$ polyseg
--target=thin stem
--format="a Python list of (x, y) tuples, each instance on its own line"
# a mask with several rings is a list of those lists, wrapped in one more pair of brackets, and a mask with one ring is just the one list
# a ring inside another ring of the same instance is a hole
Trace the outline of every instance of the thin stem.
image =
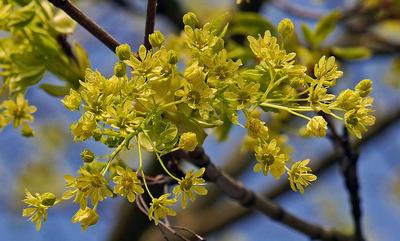
[(143, 159), (142, 155), (141, 146), (139, 139), (137, 138), (138, 151), (139, 157), (139, 169), (142, 176), (142, 179), (146, 190), (149, 195), (153, 200), (154, 198), (154, 197), (150, 191), (149, 188), (147, 184), (146, 177), (143, 170)]
[(120, 44), (114, 37), (102, 28), (96, 23), (86, 15), (74, 4), (68, 0), (47, 0), (55, 6), (61, 9), (68, 15), (89, 32), (104, 44), (112, 51), (115, 52), (116, 49)]
[(154, 31), (155, 24), (156, 10), (157, 4), (157, 0), (148, 0), (147, 9), (146, 20), (145, 33), (144, 42), (144, 46), (149, 50), (151, 49), (151, 45), (149, 41), (149, 35), (153, 33)]
[(130, 141), (131, 137), (126, 137), (116, 149), (112, 152), (108, 161), (107, 162), (106, 166), (102, 169), (100, 173), (101, 175), (105, 175), (105, 174), (109, 168), (112, 162), (119, 153), (128, 142)]
[(285, 107), (273, 104), (267, 103), (263, 103), (261, 104), (260, 105), (260, 106), (272, 108), (282, 110), (290, 113), (299, 117), (303, 118), (307, 120), (311, 120), (311, 118), (302, 114), (299, 113), (287, 107)]
[(178, 182), (181, 181), (181, 180), (171, 173), (168, 169), (163, 162), (163, 161), (157, 151), (151, 139), (148, 134), (144, 131), (143, 132), (148, 139), (148, 140), (151, 144), (153, 148), (155, 154), (160, 164), (166, 173), (171, 177)]

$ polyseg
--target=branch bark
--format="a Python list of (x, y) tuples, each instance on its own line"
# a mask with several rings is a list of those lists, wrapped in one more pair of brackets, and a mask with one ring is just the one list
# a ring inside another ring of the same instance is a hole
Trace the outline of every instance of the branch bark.
[(326, 229), (322, 227), (308, 222), (288, 212), (277, 204), (256, 194), (252, 191), (246, 188), (240, 183), (215, 166), (214, 164), (207, 155), (202, 148), (198, 148), (194, 151), (189, 153), (178, 151), (174, 153), (182, 159), (186, 159), (199, 168), (206, 167), (205, 176), (207, 180), (216, 184), (222, 192), (243, 206), (260, 212), (274, 220), (302, 233), (313, 239), (328, 241), (349, 241), (353, 240), (352, 237), (335, 231)]
[(145, 32), (144, 41), (144, 45), (148, 50), (151, 49), (151, 45), (149, 41), (149, 35), (153, 33), (154, 31), (155, 25), (155, 21), (157, 4), (157, 0), (148, 0), (147, 9), (146, 19)]
[(329, 128), (331, 132), (331, 139), (333, 144), (336, 150), (339, 151), (339, 155), (338, 162), (341, 168), (342, 173), (347, 191), (349, 195), (349, 199), (351, 206), (351, 212), (354, 225), (354, 236), (356, 241), (363, 241), (365, 240), (362, 227), (362, 213), (360, 191), (359, 192), (360, 187), (358, 179), (357, 166), (358, 161), (359, 157), (359, 153), (355, 152), (350, 143), (347, 129), (344, 126), (343, 136), (340, 136), (337, 131), (335, 126), (330, 117), (325, 114), (322, 115), (327, 122)]
[(121, 44), (117, 40), (86, 15), (74, 4), (68, 0), (47, 0), (55, 6), (63, 11), (94, 36), (104, 44), (112, 51), (115, 52), (116, 48)]

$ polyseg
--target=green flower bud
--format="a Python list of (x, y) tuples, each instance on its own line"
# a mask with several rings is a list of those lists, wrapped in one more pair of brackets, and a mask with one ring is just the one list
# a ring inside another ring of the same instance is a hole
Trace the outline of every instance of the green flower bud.
[(120, 44), (116, 49), (116, 54), (119, 59), (119, 60), (123, 61), (125, 60), (129, 60), (131, 55), (131, 49), (129, 45), (127, 44)]
[(323, 117), (321, 116), (315, 116), (309, 121), (306, 128), (309, 135), (313, 136), (322, 137), (326, 136), (327, 130), (327, 123)]
[(34, 136), (34, 132), (32, 128), (28, 125), (26, 123), (22, 123), (22, 125), (21, 132), (24, 137), (32, 137)]
[(360, 95), (356, 92), (352, 90), (348, 89), (342, 91), (338, 96), (335, 103), (338, 106), (346, 110), (348, 110), (352, 109), (359, 103), (360, 99)]
[(289, 37), (293, 32), (295, 28), (294, 24), (293, 23), (290, 19), (286, 18), (285, 18), (281, 20), (278, 26), (278, 31), (282, 38), (285, 39)]
[(165, 39), (163, 34), (159, 31), (158, 30), (153, 33), (149, 35), (149, 41), (153, 48), (154, 47), (159, 47), (163, 44), (164, 40)]
[(114, 75), (118, 77), (122, 77), (126, 75), (126, 66), (123, 62), (119, 62), (115, 64), (114, 69)]
[(84, 162), (87, 163), (91, 163), (94, 159), (95, 155), (94, 154), (91, 150), (87, 149), (84, 149), (81, 153), (81, 157)]
[(356, 92), (361, 96), (359, 97), (363, 97), (363, 98), (369, 95), (372, 91), (372, 81), (369, 79), (364, 79), (357, 84), (355, 88)]
[(180, 148), (186, 151), (193, 151), (196, 147), (198, 144), (197, 138), (195, 133), (189, 132), (185, 132), (187, 133), (183, 133), (180, 138), (179, 145)]
[(65, 96), (62, 102), (67, 109), (71, 111), (75, 111), (80, 109), (79, 108), (81, 104), (81, 98), (80, 94), (76, 91), (72, 89), (70, 89), (70, 94)]
[(183, 19), (183, 23), (186, 25), (190, 26), (190, 27), (194, 28), (199, 25), (199, 21), (196, 15), (192, 12), (188, 12), (188, 13), (184, 15)]

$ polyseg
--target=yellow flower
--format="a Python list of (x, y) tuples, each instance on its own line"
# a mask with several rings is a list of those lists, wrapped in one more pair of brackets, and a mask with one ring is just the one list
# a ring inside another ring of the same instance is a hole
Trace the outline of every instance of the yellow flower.
[(293, 164), (291, 168), (288, 172), (288, 178), (290, 182), (290, 185), (293, 191), (301, 190), (299, 191), (304, 194), (304, 188), (308, 186), (311, 182), (315, 181), (317, 178), (314, 174), (308, 173), (311, 172), (311, 168), (307, 166), (310, 161), (309, 159), (305, 159), (307, 160), (299, 161)]
[(335, 57), (331, 56), (327, 60), (325, 56), (322, 56), (319, 61), (318, 64), (315, 65), (314, 70), (314, 74), (317, 78), (319, 82), (321, 82), (323, 86), (333, 86), (336, 84), (336, 80), (339, 78), (343, 75), (343, 71), (338, 71), (338, 68), (335, 62)]
[(79, 110), (80, 106), (82, 102), (80, 94), (76, 91), (72, 89), (70, 89), (70, 94), (65, 96), (62, 102), (67, 109), (71, 111), (74, 111)]
[(322, 137), (326, 136), (327, 128), (327, 123), (323, 117), (321, 116), (315, 116), (309, 121), (306, 128), (307, 132), (307, 134), (311, 136)]
[(260, 138), (265, 141), (267, 140), (269, 136), (268, 132), (268, 127), (264, 125), (266, 124), (257, 118), (250, 117), (247, 122), (246, 126), (248, 133), (249, 136), (253, 138)]
[(355, 109), (349, 111), (345, 113), (344, 117), (345, 123), (346, 128), (354, 135), (358, 138), (362, 139), (362, 134), (366, 132), (368, 130), (367, 127), (374, 125), (375, 121), (375, 117), (374, 116), (370, 114), (373, 110), (363, 107)]
[(176, 199), (169, 199), (169, 198), (171, 194), (169, 193), (168, 193), (163, 195), (158, 198), (153, 198), (151, 203), (150, 206), (148, 216), (149, 216), (149, 220), (154, 220), (155, 224), (158, 225), (159, 220), (164, 218), (168, 216), (176, 216), (176, 212), (172, 209), (168, 207), (173, 205), (177, 202)]
[(206, 195), (208, 191), (207, 190), (204, 186), (205, 182), (205, 181), (202, 177), (205, 171), (205, 168), (200, 168), (197, 172), (193, 173), (193, 170), (190, 170), (190, 171), (186, 173), (185, 177), (179, 181), (178, 185), (174, 187), (173, 192), (178, 198), (181, 194), (182, 196), (182, 208), (186, 208), (188, 198), (189, 200), (193, 202), (196, 198), (195, 194), (202, 195)]
[[(83, 167), (79, 171), (80, 175), (76, 178), (70, 175), (65, 175), (64, 177), (66, 182), (66, 186), (73, 189), (71, 191), (74, 193), (75, 197), (74, 201), (80, 204), (81, 209), (87, 207), (87, 200), (90, 198), (92, 205), (94, 206), (108, 197), (111, 197), (113, 194), (110, 189), (106, 180), (103, 175), (96, 171), (92, 170), (90, 172)], [(69, 198), (73, 197), (73, 195), (70, 195)]]
[(253, 168), (254, 172), (260, 172), (262, 171), (264, 175), (268, 175), (269, 170), (275, 178), (278, 179), (284, 174), (285, 170), (285, 163), (288, 159), (285, 154), (280, 154), (280, 149), (277, 145), (277, 141), (274, 139), (272, 139), (269, 144), (265, 143), (261, 143), (254, 148), (255, 152), (256, 158), (258, 162)]
[(261, 93), (258, 91), (260, 86), (258, 83), (247, 82), (241, 78), (237, 80), (237, 86), (232, 87), (230, 90), (224, 93), (224, 97), (229, 101), (231, 106), (235, 109), (237, 110), (241, 110), (247, 108), (256, 103)]
[(122, 196), (126, 196), (129, 202), (134, 202), (135, 200), (136, 195), (139, 195), (144, 193), (144, 189), (142, 188), (141, 183), (137, 176), (137, 172), (132, 171), (130, 168), (125, 168), (125, 169), (117, 165), (116, 170), (117, 175), (113, 177), (113, 180), (115, 184), (114, 189), (114, 193), (119, 194)]
[(361, 100), (361, 98), (359, 94), (355, 91), (348, 89), (346, 89), (339, 94), (334, 104), (337, 106), (342, 108), (346, 110), (350, 110), (354, 108), (358, 105)]
[(198, 144), (197, 138), (195, 133), (191, 132), (186, 132), (181, 135), (179, 142), (179, 147), (184, 150), (187, 151), (193, 151), (196, 147)]
[(16, 101), (12, 100), (7, 100), (0, 104), (0, 110), (4, 109), (2, 114), (3, 114), (7, 123), (10, 123), (12, 120), (14, 128), (19, 128), (20, 124), (26, 121), (30, 122), (33, 121), (34, 117), (33, 118), (32, 114), (37, 111), (35, 106), (30, 106), (28, 102), (24, 97), (23, 94), (19, 94), (16, 99)]
[(97, 125), (96, 121), (95, 116), (93, 113), (89, 112), (85, 112), (81, 117), (78, 122), (75, 123), (71, 125), (71, 131), (74, 137), (74, 141), (83, 141), (87, 139), (93, 135), (93, 131), (96, 129)]
[(369, 79), (364, 79), (357, 84), (355, 88), (356, 92), (363, 98), (369, 95), (372, 91), (372, 81)]
[(35, 223), (36, 229), (38, 231), (40, 230), (42, 222), (47, 220), (48, 215), (47, 213), (47, 209), (52, 206), (56, 204), (57, 201), (55, 195), (51, 193), (47, 192), (43, 194), (41, 194), (35, 193), (35, 197), (27, 190), (25, 190), (25, 199), (22, 201), (28, 205), (28, 208), (23, 209), (23, 214), (21, 214), (25, 217), (28, 217), (31, 222)]
[(84, 207), (86, 208), (80, 208), (75, 214), (72, 218), (72, 222), (75, 223), (76, 223), (80, 222), (83, 230), (86, 230), (88, 227), (97, 223), (99, 219), (99, 215), (97, 214), (95, 210), (88, 207)]

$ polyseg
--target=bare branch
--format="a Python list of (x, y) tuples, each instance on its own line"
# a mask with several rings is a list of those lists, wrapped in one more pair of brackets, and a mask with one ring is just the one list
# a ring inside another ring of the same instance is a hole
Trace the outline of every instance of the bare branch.
[(81, 11), (76, 5), (72, 3), (68, 0), (47, 0), (55, 6), (61, 9), (68, 15), (84, 28), (108, 47), (111, 51), (115, 52), (117, 46), (121, 45), (117, 40)]
[(354, 236), (356, 241), (363, 241), (365, 240), (362, 229), (362, 224), (361, 215), (362, 217), (361, 198), (359, 192), (359, 184), (357, 170), (357, 166), (359, 154), (355, 152), (350, 143), (348, 133), (346, 128), (344, 128), (343, 136), (339, 135), (334, 124), (329, 116), (324, 114), (322, 115), (327, 122), (332, 135), (330, 139), (331, 139), (334, 146), (336, 150), (340, 152), (339, 157), (337, 161), (339, 162), (347, 191), (348, 192), (352, 211), (351, 211), (354, 224)]
[(149, 41), (149, 35), (154, 32), (155, 22), (156, 12), (157, 4), (157, 0), (148, 0), (147, 9), (146, 20), (145, 31), (144, 44), (147, 50), (151, 49), (151, 45)]

